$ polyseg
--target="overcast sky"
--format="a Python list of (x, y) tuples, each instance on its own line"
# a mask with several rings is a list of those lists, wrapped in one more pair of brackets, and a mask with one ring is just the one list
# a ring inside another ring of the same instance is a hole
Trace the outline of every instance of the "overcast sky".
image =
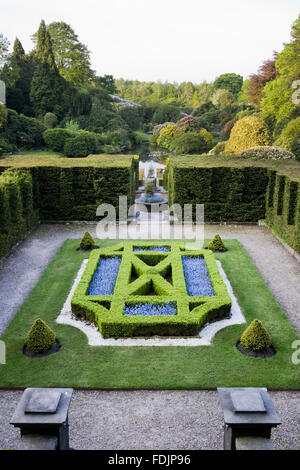
[(300, 12), (300, 0), (124, 0), (0, 0), (1, 31), (12, 43), (17, 35), (26, 51), (32, 49), (31, 34), (37, 30), (41, 19), (45, 20), (47, 24), (53, 21), (64, 21), (71, 25), (82, 42), (86, 44), (91, 52), (92, 66), (98, 75), (111, 74), (117, 78), (122, 77), (127, 79), (173, 81), (191, 81), (195, 83), (214, 80), (220, 73), (234, 72), (246, 77), (257, 70), (263, 60), (270, 58), (273, 50), (281, 51), (284, 43), (289, 41), (291, 25)]

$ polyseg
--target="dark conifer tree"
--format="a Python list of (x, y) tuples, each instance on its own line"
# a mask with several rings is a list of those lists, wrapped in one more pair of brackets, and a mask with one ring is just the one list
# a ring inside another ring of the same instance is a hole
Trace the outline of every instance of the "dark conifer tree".
[(43, 116), (48, 112), (52, 112), (58, 116), (59, 118), (63, 116), (65, 110), (64, 101), (64, 92), (66, 88), (66, 84), (63, 78), (60, 76), (55, 63), (51, 40), (44, 21), (42, 19), (38, 32), (38, 38), (36, 52), (36, 65), (31, 84), (30, 97), (34, 110), (36, 116)]

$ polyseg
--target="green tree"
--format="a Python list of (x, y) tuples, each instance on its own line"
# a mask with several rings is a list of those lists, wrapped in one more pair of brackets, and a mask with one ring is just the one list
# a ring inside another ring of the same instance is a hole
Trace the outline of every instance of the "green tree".
[(291, 147), (293, 142), (296, 137), (296, 136), (300, 134), (300, 117), (299, 117), (289, 121), (286, 127), (284, 127), (280, 135), (275, 142), (274, 145), (291, 150)]
[(95, 84), (103, 88), (110, 94), (116, 94), (117, 90), (115, 83), (114, 77), (111, 75), (103, 75), (105, 76), (98, 77), (94, 77), (93, 82), (97, 83)]
[(264, 96), (261, 102), (261, 111), (262, 115), (267, 121), (269, 126), (274, 129), (279, 128), (281, 123), (285, 123), (296, 115), (300, 110), (300, 106), (293, 102), (292, 97), (294, 90), (292, 87), (293, 82), (300, 79), (300, 15), (292, 26), (290, 43), (286, 44), (282, 52), (278, 54), (275, 66), (279, 74), (278, 78), (267, 83), (264, 88)]
[(180, 111), (178, 107), (173, 105), (163, 104), (159, 105), (158, 105), (153, 115), (153, 121), (156, 123), (161, 124), (165, 122), (170, 122), (176, 121), (179, 119), (180, 115)]
[(249, 106), (250, 104), (250, 98), (248, 94), (249, 90), (250, 83), (250, 79), (248, 79), (244, 81), (240, 92), (238, 96), (238, 102), (239, 104)]
[(8, 49), (10, 44), (7, 38), (2, 35), (4, 34), (0, 33), (0, 68), (6, 60), (8, 55)]
[(6, 90), (7, 106), (10, 108), (27, 115), (32, 115), (33, 113), (29, 95), (30, 88), (34, 67), (34, 55), (32, 54), (26, 55), (22, 45), (18, 38), (16, 38), (13, 48), (13, 52), (9, 57), (0, 74), (0, 78), (6, 83)]
[(213, 95), (211, 99), (212, 103), (221, 110), (223, 110), (226, 108), (233, 106), (235, 103), (234, 97), (232, 93), (228, 90), (224, 89), (217, 89)]
[(140, 128), (142, 123), (142, 112), (140, 108), (141, 107), (133, 106), (129, 107), (125, 106), (127, 107), (121, 107), (118, 112), (121, 117), (125, 122), (132, 130), (136, 130)]
[(287, 81), (289, 85), (295, 80), (300, 79), (300, 59), (299, 61), (300, 53), (300, 14), (292, 26), (291, 35), (291, 42), (285, 45), (284, 49), (278, 56), (276, 63), (276, 67), (280, 75), (286, 77)]
[[(64, 22), (52, 22), (47, 27), (47, 31), (51, 39), (53, 55), (57, 68), (61, 76), (66, 80), (76, 86), (84, 85), (94, 77), (94, 71), (92, 71), (90, 61), (90, 53), (87, 47), (79, 41), (78, 36), (72, 28), (71, 26)], [(34, 42), (38, 42), (38, 32), (32, 38)]]
[(0, 133), (6, 126), (7, 122), (8, 112), (6, 106), (2, 103), (0, 101)]
[(213, 85), (216, 89), (224, 89), (230, 91), (233, 95), (237, 96), (238, 94), (241, 90), (243, 82), (243, 77), (237, 74), (233, 73), (226, 73), (221, 75), (215, 80), (215, 81)]
[(200, 107), (205, 104), (210, 102), (210, 100), (215, 90), (211, 84), (204, 82), (197, 87), (193, 97), (193, 107), (195, 108)]
[(38, 36), (36, 51), (36, 66), (31, 83), (30, 98), (33, 105), (34, 111), (37, 116), (43, 116), (48, 112), (52, 112), (60, 117), (63, 115), (64, 109), (64, 92), (66, 88), (63, 78), (59, 74), (55, 61), (53, 52), (51, 39), (46, 27), (44, 20), (42, 20), (39, 28), (37, 38)]
[(288, 120), (291, 115), (296, 108), (296, 105), (293, 103), (292, 98), (293, 89), (291, 87), (287, 87), (287, 82), (285, 76), (281, 76), (276, 79), (267, 83), (264, 88), (264, 97), (261, 102), (261, 112), (262, 116), (268, 123), (273, 130), (275, 125), (281, 122)]
[(188, 105), (192, 103), (194, 96), (195, 88), (192, 82), (182, 82), (178, 88), (178, 96), (179, 98), (182, 102), (183, 103)]

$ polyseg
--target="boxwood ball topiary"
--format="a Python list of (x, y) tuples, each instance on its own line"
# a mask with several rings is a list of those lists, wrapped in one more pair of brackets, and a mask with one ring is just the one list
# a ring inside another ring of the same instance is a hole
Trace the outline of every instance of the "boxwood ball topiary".
[(55, 332), (45, 323), (41, 318), (36, 319), (31, 328), (26, 339), (25, 343), (30, 350), (35, 353), (40, 353), (48, 350), (54, 345), (56, 338)]
[(263, 350), (267, 348), (271, 345), (271, 337), (268, 332), (262, 324), (260, 320), (254, 319), (251, 323), (246, 329), (242, 335), (240, 341), (243, 346), (247, 349), (253, 351), (259, 351)]
[(225, 251), (227, 250), (219, 234), (216, 234), (215, 236), (210, 242), (207, 248), (213, 251)]
[(95, 246), (95, 243), (93, 237), (91, 236), (89, 232), (85, 232), (85, 233), (80, 242), (80, 249), (84, 250), (88, 250)]

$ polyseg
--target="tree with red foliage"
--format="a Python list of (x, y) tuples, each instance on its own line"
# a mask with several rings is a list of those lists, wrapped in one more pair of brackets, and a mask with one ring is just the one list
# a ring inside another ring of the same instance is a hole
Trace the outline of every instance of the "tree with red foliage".
[(228, 121), (224, 126), (222, 133), (222, 140), (227, 140), (230, 136), (231, 131), (235, 123), (236, 123), (237, 119), (234, 118), (234, 119)]
[(260, 107), (260, 102), (263, 97), (263, 90), (266, 83), (275, 79), (279, 74), (275, 66), (278, 54), (278, 53), (274, 51), (272, 59), (267, 60), (263, 63), (259, 69), (257, 74), (253, 74), (250, 76), (250, 80), (248, 93), (250, 104), (256, 107)]

